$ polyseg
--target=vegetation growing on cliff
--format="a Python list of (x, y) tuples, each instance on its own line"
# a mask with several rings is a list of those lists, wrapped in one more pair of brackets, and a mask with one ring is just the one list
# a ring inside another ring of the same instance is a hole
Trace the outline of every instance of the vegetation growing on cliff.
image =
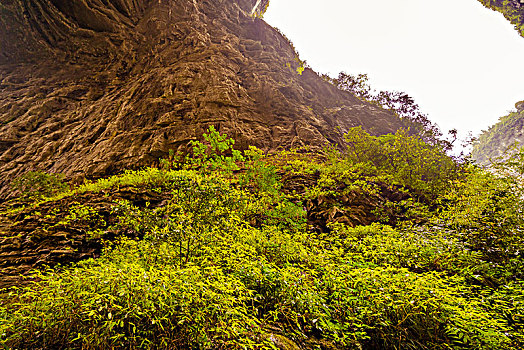
[(521, 36), (524, 36), (524, 5), (522, 1), (516, 0), (478, 0), (485, 6), (496, 11), (501, 12), (514, 26), (515, 24), (515, 29), (519, 32)]
[[(152, 348), (359, 349), (452, 349), (520, 349), (524, 344), (524, 299), (522, 241), (522, 156), (503, 166), (511, 171), (496, 176), (449, 158), (440, 145), (429, 145), (403, 131), (390, 135), (375, 137), (356, 127), (346, 135), (347, 149), (327, 149), (321, 154), (298, 150), (265, 155), (254, 147), (243, 153), (233, 150), (233, 142), (210, 128), (204, 143), (194, 142), (192, 155), (185, 157), (174, 155), (162, 162), (161, 168), (149, 168), (104, 179), (32, 204), (14, 215), (45, 215), (43, 204), (89, 192), (102, 195), (118, 188), (138, 188), (167, 196), (153, 204), (136, 199), (115, 201), (109, 221), (90, 220), (92, 230), (102, 226), (107, 239), (101, 256), (69, 266), (57, 266), (39, 271), (30, 285), (3, 290), (0, 306), (0, 344), (7, 348)], [(74, 210), (73, 225), (83, 213), (91, 218), (93, 210)]]
[(498, 158), (503, 157), (507, 152), (511, 153), (521, 147), (524, 140), (524, 109), (514, 111), (499, 119), (499, 121), (481, 134), (476, 142), (474, 143), (471, 155), (473, 159), (482, 164), (489, 164), (492, 162), (496, 162)]
[[(415, 134), (422, 138), (426, 142), (432, 144), (437, 144), (449, 150), (452, 148), (452, 144), (454, 140), (450, 141), (442, 138), (443, 134), (436, 124), (430, 121), (427, 115), (422, 112), (419, 106), (410, 95), (404, 92), (396, 91), (382, 91), (378, 92), (370, 87), (367, 74), (357, 74), (357, 75), (340, 72), (337, 78), (332, 78), (326, 75), (323, 78), (340, 89), (351, 93), (362, 100), (376, 105), (384, 109), (394, 112), (404, 123), (404, 127), (410, 130), (410, 133)], [(457, 130), (450, 130), (449, 132), (453, 138), (456, 138)]]

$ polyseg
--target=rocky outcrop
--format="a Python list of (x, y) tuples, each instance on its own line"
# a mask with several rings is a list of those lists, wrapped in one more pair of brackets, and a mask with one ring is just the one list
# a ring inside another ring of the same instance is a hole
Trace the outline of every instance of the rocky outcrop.
[[(514, 146), (524, 145), (524, 101), (520, 101), (515, 104), (516, 112), (510, 114), (501, 118), (499, 122), (491, 127), (480, 135), (477, 142), (473, 146), (471, 155), (474, 160), (483, 165), (489, 165), (492, 161), (496, 161), (498, 157), (503, 157), (507, 152), (511, 152), (515, 150)], [(485, 6), (493, 10), (500, 12), (514, 25), (516, 30), (524, 37), (524, 0), (478, 0)]]
[[(97, 177), (153, 163), (172, 149), (183, 149), (190, 140), (197, 138), (211, 125), (237, 140), (237, 147), (256, 145), (266, 150), (341, 141), (340, 133), (352, 126), (361, 125), (376, 134), (388, 133), (401, 126), (400, 120), (388, 112), (361, 101), (349, 93), (338, 90), (309, 69), (299, 75), (300, 62), (290, 42), (277, 31), (252, 13), (256, 0), (108, 0), (3, 0), (0, 4), (0, 196), (7, 196), (7, 186), (12, 179), (30, 170), (64, 173), (69, 178)], [(268, 3), (263, 0), (255, 11), (255, 15)]]
[[(31, 280), (30, 273), (36, 268), (61, 264), (67, 264), (89, 258), (99, 257), (103, 246), (101, 238), (110, 241), (114, 239), (117, 234), (110, 229), (119, 219), (112, 212), (116, 202), (125, 200), (138, 206), (144, 207), (147, 201), (149, 207), (158, 207), (170, 198), (170, 193), (160, 193), (149, 190), (127, 186), (98, 193), (84, 193), (45, 203), (20, 210), (13, 210), (0, 214), (0, 288), (23, 284)], [(119, 231), (118, 235), (127, 234)]]
[(489, 165), (493, 162), (499, 161), (517, 150), (524, 145), (524, 101), (520, 101), (515, 104), (516, 111), (512, 112), (506, 116), (500, 118), (498, 122), (487, 130), (482, 132), (478, 139), (474, 144), (471, 154), (472, 158), (479, 163), (485, 165)]

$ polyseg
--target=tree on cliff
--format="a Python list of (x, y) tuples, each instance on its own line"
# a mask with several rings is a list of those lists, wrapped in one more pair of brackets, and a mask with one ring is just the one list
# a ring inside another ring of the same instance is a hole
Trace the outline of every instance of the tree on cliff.
[[(395, 112), (399, 117), (408, 123), (407, 126), (420, 135), (426, 141), (432, 143), (439, 143), (447, 148), (451, 148), (451, 143), (438, 139), (443, 135), (438, 127), (429, 120), (428, 116), (421, 111), (419, 106), (411, 96), (404, 92), (396, 91), (380, 91), (378, 93), (371, 88), (367, 74), (362, 74), (354, 75), (341, 72), (336, 79), (327, 78), (337, 87), (342, 90), (350, 92), (365, 101), (377, 104), (381, 107)], [(456, 131), (452, 130), (449, 132), (456, 135)]]

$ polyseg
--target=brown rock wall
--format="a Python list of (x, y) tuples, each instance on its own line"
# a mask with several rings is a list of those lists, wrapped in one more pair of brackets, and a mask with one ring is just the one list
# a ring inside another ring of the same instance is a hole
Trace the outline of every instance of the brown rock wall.
[(6, 187), (13, 178), (33, 169), (64, 173), (70, 178), (96, 177), (153, 163), (171, 149), (183, 149), (191, 139), (198, 138), (211, 124), (237, 140), (237, 146), (257, 145), (267, 150), (308, 144), (318, 146), (326, 142), (340, 142), (340, 132), (352, 126), (363, 125), (375, 133), (389, 133), (401, 125), (398, 119), (388, 112), (362, 102), (349, 93), (339, 91), (308, 69), (300, 76), (297, 72), (296, 55), (290, 43), (277, 31), (262, 20), (249, 15), (255, 0), (211, 0), (203, 1), (181, 0), (1, 0), (0, 12), (0, 198), (7, 195)]

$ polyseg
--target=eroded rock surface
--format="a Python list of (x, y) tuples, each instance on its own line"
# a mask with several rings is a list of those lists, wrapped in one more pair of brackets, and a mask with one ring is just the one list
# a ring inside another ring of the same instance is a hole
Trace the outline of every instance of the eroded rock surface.
[(471, 153), (472, 159), (485, 166), (490, 166), (494, 163), (500, 162), (516, 152), (524, 145), (524, 101), (520, 101), (515, 104), (515, 110), (505, 116), (500, 118), (498, 122), (480, 134), (477, 140), (473, 145)]
[[(101, 238), (111, 241), (118, 234), (109, 228), (119, 220), (113, 210), (118, 201), (126, 200), (135, 205), (143, 207), (147, 201), (149, 207), (156, 207), (163, 204), (171, 197), (169, 193), (160, 193), (145, 189), (136, 188), (127, 186), (98, 193), (85, 193), (42, 204), (35, 207), (29, 207), (17, 212), (7, 213), (0, 213), (0, 288), (23, 284), (31, 281), (30, 272), (37, 268), (48, 266), (53, 267), (60, 263), (64, 265), (85, 259), (99, 257), (103, 246)], [(93, 215), (77, 215), (73, 217), (71, 214), (81, 210), (85, 213), (87, 208)], [(119, 237), (127, 232), (118, 232)], [(129, 236), (139, 239), (134, 234)]]
[[(190, 140), (198, 138), (211, 124), (237, 140), (237, 147), (256, 145), (266, 150), (341, 141), (340, 133), (352, 126), (362, 125), (375, 134), (389, 133), (402, 125), (391, 113), (361, 101), (349, 93), (338, 90), (307, 68), (302, 75), (297, 73), (299, 63), (292, 45), (276, 30), (250, 13), (257, 0), (30, 0), (0, 0), (0, 197), (6, 197), (11, 179), (31, 170), (65, 173), (68, 178), (97, 177), (153, 163), (169, 151), (184, 148)], [(264, 7), (268, 1), (262, 1), (259, 7)]]

